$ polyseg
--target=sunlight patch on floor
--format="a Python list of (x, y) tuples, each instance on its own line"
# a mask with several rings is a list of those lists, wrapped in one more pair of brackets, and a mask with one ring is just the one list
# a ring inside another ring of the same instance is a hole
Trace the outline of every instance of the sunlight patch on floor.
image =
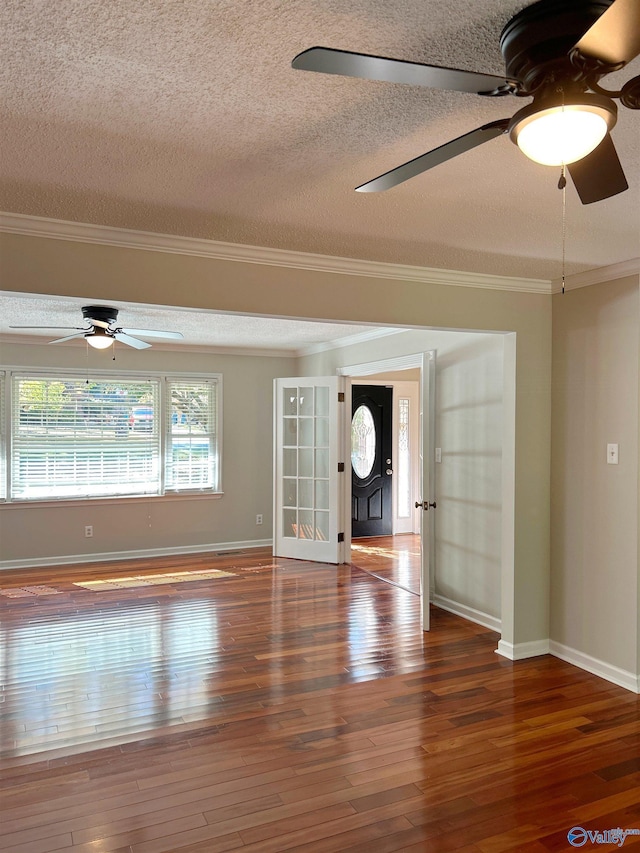
[(176, 572), (150, 575), (114, 578), (81, 582), (74, 582), (74, 586), (96, 591), (115, 589), (121, 589), (179, 583), (189, 581), (216, 579), (223, 577), (237, 577), (233, 573), (217, 570)]

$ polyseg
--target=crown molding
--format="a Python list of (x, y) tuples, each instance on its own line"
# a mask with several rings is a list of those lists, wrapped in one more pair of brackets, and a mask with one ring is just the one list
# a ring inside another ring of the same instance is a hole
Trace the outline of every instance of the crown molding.
[(372, 340), (376, 340), (388, 336), (406, 332), (408, 328), (388, 328), (384, 327), (379, 329), (370, 330), (366, 332), (358, 333), (340, 338), (335, 340), (312, 344), (299, 349), (296, 354), (301, 357), (311, 355), (352, 345), (364, 343)]
[[(567, 276), (565, 280), (565, 290), (571, 290), (617, 280), (632, 275), (640, 275), (640, 258), (633, 258), (626, 261), (598, 268)], [(559, 293), (562, 289), (562, 279), (555, 279), (552, 283), (552, 293)]]
[(0, 231), (7, 233), (154, 251), (305, 270), (451, 286), (482, 288), (496, 290), (551, 294), (550, 280), (491, 275), (372, 261), (221, 242), (203, 239), (118, 228), (10, 213), (0, 212)]

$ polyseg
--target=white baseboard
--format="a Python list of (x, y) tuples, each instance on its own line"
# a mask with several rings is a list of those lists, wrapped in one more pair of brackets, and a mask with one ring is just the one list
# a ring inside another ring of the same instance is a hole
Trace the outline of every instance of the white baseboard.
[(0, 561), (0, 571), (4, 570), (81, 563), (103, 562), (134, 559), (141, 559), (194, 553), (219, 552), (260, 548), (272, 546), (272, 539), (264, 539), (196, 545), (187, 545), (163, 548), (127, 551), (120, 551), (69, 555), (16, 560)]
[(549, 650), (551, 654), (567, 662), (637, 694), (640, 693), (640, 678), (635, 674), (581, 652), (577, 650), (554, 641), (549, 641)]
[(632, 672), (625, 670), (552, 640), (540, 640), (515, 645), (501, 639), (498, 644), (497, 653), (511, 660), (515, 661), (542, 655), (549, 654), (612, 683), (636, 693), (640, 693), (640, 678)]
[(518, 644), (513, 644), (501, 639), (498, 644), (497, 653), (511, 660), (515, 661), (543, 655), (550, 653), (549, 640), (532, 641)]
[(438, 607), (496, 632), (501, 633), (501, 620), (483, 612), (436, 594), (432, 594), (431, 602)]

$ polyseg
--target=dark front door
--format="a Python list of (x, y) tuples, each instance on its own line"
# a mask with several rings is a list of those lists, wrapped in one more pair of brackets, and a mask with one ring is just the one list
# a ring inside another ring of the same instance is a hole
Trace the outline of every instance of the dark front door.
[(352, 455), (352, 537), (358, 537), (388, 535), (392, 534), (392, 417), (393, 391), (392, 387), (354, 385), (352, 389)]

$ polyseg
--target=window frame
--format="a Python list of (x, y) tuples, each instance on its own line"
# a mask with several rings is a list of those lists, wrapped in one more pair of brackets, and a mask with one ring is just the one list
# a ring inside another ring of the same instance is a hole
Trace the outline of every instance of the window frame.
[[(20, 365), (3, 367), (0, 371), (0, 412), (3, 416), (0, 431), (0, 469), (2, 476), (0, 487), (0, 504), (8, 507), (50, 503), (55, 505), (121, 501), (176, 500), (222, 496), (222, 374), (179, 371), (91, 371), (89, 378), (86, 371), (75, 369), (29, 367)], [(104, 382), (132, 382), (157, 381), (159, 386), (157, 415), (158, 431), (158, 454), (160, 473), (157, 491), (125, 494), (110, 494), (22, 497), (12, 496), (12, 473), (14, 438), (13, 386), (16, 377), (28, 380), (74, 380)], [(167, 452), (171, 442), (171, 383), (211, 384), (213, 393), (211, 435), (215, 481), (211, 486), (179, 488), (166, 487)]]

